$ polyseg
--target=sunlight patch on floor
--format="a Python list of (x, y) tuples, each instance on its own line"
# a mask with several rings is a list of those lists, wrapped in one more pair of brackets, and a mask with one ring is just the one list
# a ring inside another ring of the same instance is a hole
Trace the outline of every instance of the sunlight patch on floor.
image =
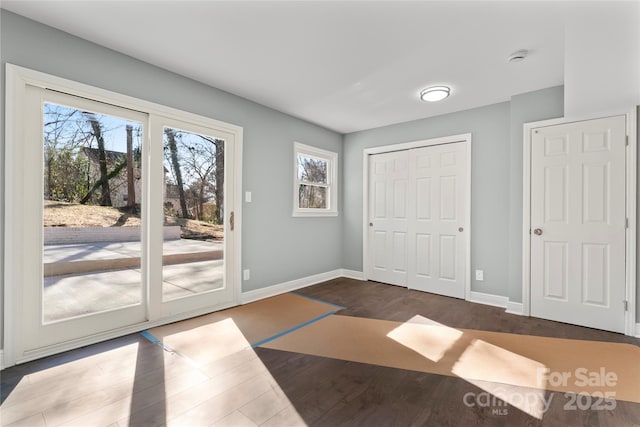
[(22, 378), (1, 407), (3, 424), (42, 421), (42, 425), (84, 426), (91, 425), (148, 425), (189, 426), (218, 424), (256, 426), (307, 425), (304, 421), (278, 383), (255, 352), (232, 318), (226, 318), (208, 325), (188, 330), (185, 334), (175, 333), (149, 343), (142, 341), (114, 348), (35, 372)]
[(422, 316), (416, 315), (387, 334), (388, 337), (405, 346), (434, 362), (439, 362), (442, 358), (460, 338), (464, 334), (460, 331), (443, 325), (426, 318)]
[[(500, 410), (501, 400), (538, 419), (542, 419), (546, 408), (544, 379), (538, 374), (546, 368), (544, 364), (528, 358), (482, 340), (472, 339), (469, 344), (465, 344), (465, 332), (447, 326), (422, 316), (416, 315), (387, 334), (390, 338), (433, 362), (448, 364), (453, 356), (455, 358), (450, 372), (489, 393), (485, 397), (493, 397), (486, 403)], [(484, 397), (480, 394), (474, 394), (473, 398)]]
[(465, 349), (452, 369), (452, 373), (459, 377), (530, 387), (544, 388), (545, 384), (541, 383), (538, 373), (545, 369), (545, 365), (541, 363), (481, 340), (474, 339)]

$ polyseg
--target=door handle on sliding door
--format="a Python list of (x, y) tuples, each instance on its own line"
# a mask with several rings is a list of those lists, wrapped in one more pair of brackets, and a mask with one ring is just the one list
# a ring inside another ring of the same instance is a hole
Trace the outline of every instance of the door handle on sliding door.
[(232, 231), (234, 230), (235, 221), (234, 218), (234, 211), (232, 211), (230, 215), (229, 222), (231, 232)]

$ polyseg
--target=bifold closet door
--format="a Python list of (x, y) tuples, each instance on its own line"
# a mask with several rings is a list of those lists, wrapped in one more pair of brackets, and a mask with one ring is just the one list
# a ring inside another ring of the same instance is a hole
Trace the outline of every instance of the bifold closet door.
[(451, 143), (369, 156), (369, 204), (368, 251), (369, 257), (367, 277), (372, 280), (454, 297), (464, 298), (465, 291), (467, 239), (466, 230), (468, 206), (467, 143)]
[(410, 216), (408, 259), (408, 288), (464, 299), (465, 291), (465, 265), (466, 243), (465, 229), (467, 208), (467, 147), (465, 143), (453, 143), (420, 148), (411, 150), (409, 162), (409, 195), (408, 199)]
[(408, 215), (409, 157), (409, 151), (399, 151), (369, 156), (369, 225), (368, 229), (369, 255), (369, 264), (368, 279), (396, 285), (407, 286), (407, 233), (410, 219)]

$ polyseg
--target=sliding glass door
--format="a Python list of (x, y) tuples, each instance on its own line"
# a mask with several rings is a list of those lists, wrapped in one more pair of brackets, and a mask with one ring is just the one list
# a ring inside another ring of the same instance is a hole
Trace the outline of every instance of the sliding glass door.
[(9, 215), (15, 218), (15, 233), (9, 233), (14, 265), (9, 266), (9, 277), (15, 277), (15, 283), (9, 287), (9, 298), (17, 303), (14, 318), (9, 313), (8, 349), (15, 348), (15, 360), (19, 362), (125, 333), (235, 305), (239, 286), (236, 259), (239, 252), (234, 211), (237, 195), (234, 177), (239, 160), (238, 133), (211, 120), (186, 113), (172, 115), (127, 108), (26, 83), (19, 105), (20, 145), (13, 148), (14, 202)]
[(42, 233), (34, 233), (40, 250), (31, 256), (25, 274), (22, 320), (25, 352), (146, 321), (147, 291), (141, 261), (144, 257), (142, 225), (146, 218), (145, 190), (146, 185), (147, 115), (141, 113), (40, 88), (28, 87), (28, 111), (31, 137), (26, 141), (29, 167), (25, 170), (29, 187), (24, 196), (32, 207), (24, 212), (29, 223)]
[(150, 219), (151, 227), (164, 229), (164, 239), (157, 233), (151, 236), (151, 283), (161, 283), (162, 287), (152, 288), (152, 316), (164, 318), (181, 313), (230, 303), (236, 299), (228, 255), (233, 253), (233, 233), (235, 226), (232, 195), (235, 191), (231, 173), (234, 162), (235, 135), (213, 127), (167, 117), (157, 117), (151, 120), (153, 141), (162, 141), (162, 161), (156, 164), (151, 182), (154, 206), (161, 205), (161, 209), (154, 210)]

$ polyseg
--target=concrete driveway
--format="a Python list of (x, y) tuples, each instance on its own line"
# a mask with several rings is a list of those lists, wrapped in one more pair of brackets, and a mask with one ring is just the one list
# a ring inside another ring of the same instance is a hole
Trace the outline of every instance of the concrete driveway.
[[(142, 276), (140, 268), (108, 268), (112, 266), (122, 265), (122, 261), (139, 259), (141, 252), (140, 242), (97, 242), (60, 245), (44, 245), (43, 262), (54, 267), (66, 266), (63, 270), (73, 271), (74, 267), (82, 265), (85, 270), (79, 273), (51, 275), (44, 278), (43, 301), (45, 322), (53, 321), (140, 303), (142, 292)], [(221, 254), (218, 259), (201, 260), (203, 254), (207, 259), (211, 253), (222, 253), (223, 243), (181, 239), (165, 241), (163, 247), (163, 255), (173, 256), (171, 264), (163, 266), (163, 300), (170, 300), (213, 290), (223, 287), (224, 258)]]

